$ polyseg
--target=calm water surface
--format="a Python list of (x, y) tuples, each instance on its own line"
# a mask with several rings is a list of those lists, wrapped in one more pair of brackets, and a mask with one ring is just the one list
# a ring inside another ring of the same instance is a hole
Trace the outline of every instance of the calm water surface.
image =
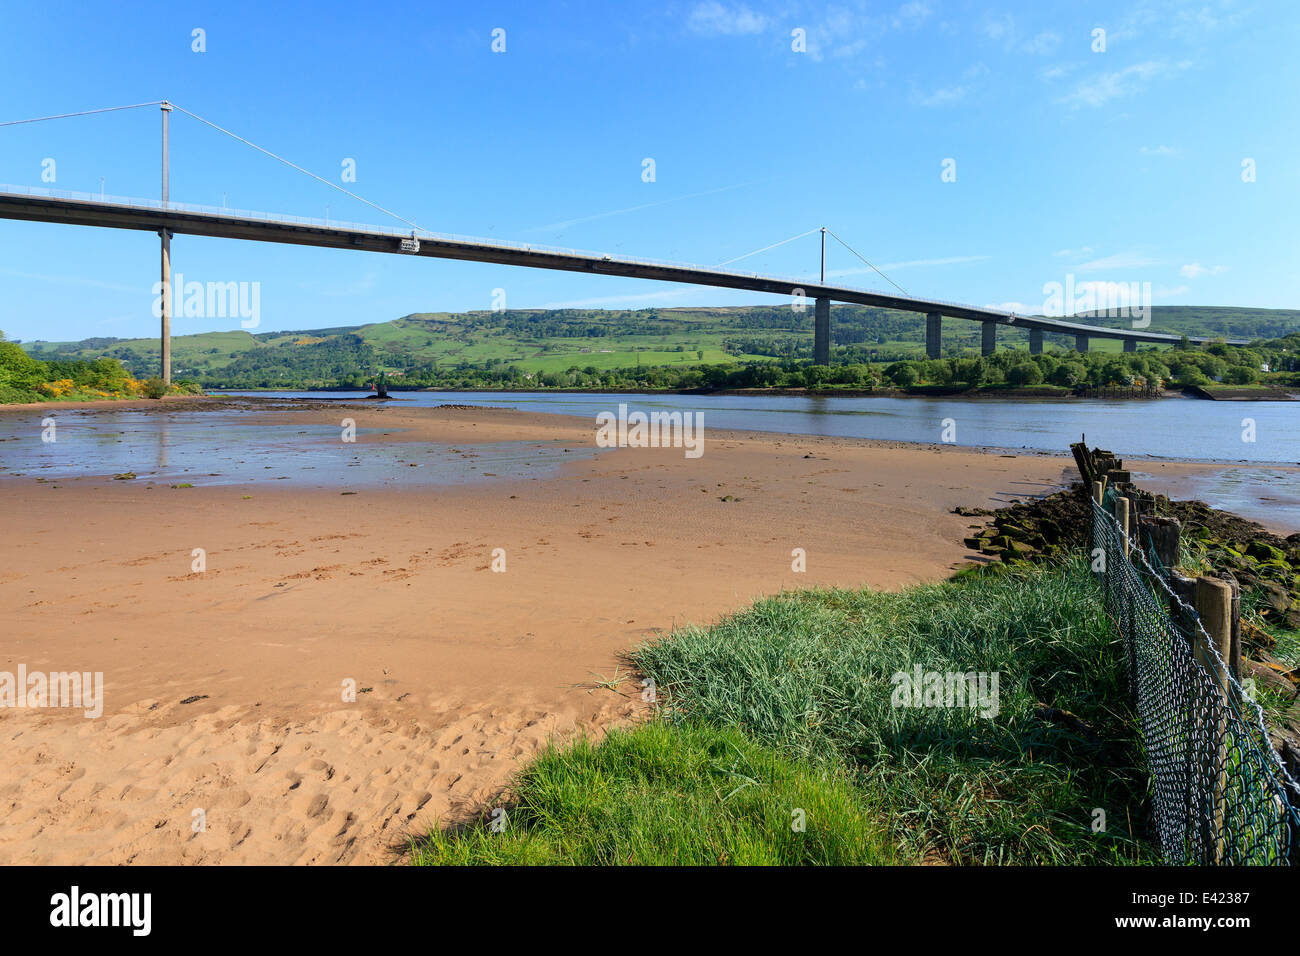
[[(1085, 433), (1090, 446), (1106, 447), (1125, 457), (1257, 464), (1184, 480), (1177, 491), (1276, 524), (1300, 527), (1300, 494), (1295, 473), (1275, 466), (1300, 464), (1300, 402), (1217, 402), (1179, 398), (1150, 401), (1044, 401), (1027, 399), (861, 398), (574, 393), (397, 392), (392, 405), (426, 407), (449, 403), (500, 407), (589, 418), (625, 403), (631, 411), (700, 411), (706, 429), (730, 429), (913, 442), (940, 442), (946, 427), (958, 445), (1066, 453), (1069, 444)], [(275, 480), (314, 486), (408, 483), (455, 483), (504, 477), (548, 477), (574, 456), (592, 456), (598, 449), (535, 441), (452, 447), (424, 443), (342, 444), (337, 427), (256, 423), (240, 410), (150, 412), (98, 409), (91, 412), (56, 411), (58, 442), (39, 441), (41, 412), (0, 419), (0, 475), (58, 478), (133, 472), (140, 478), (200, 484)], [(366, 392), (292, 392), (230, 394), (331, 399), (365, 398)]]

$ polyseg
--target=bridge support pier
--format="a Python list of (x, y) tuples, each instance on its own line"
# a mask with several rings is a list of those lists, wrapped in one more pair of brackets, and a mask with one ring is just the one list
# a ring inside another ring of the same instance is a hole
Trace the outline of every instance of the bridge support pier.
[(1043, 349), (1043, 331), (1040, 329), (1029, 329), (1029, 350), (1031, 355), (1037, 355), (1042, 353)]
[[(164, 229), (159, 232), (161, 243), (160, 270), (163, 287), (160, 334), (160, 376), (164, 384), (171, 385), (171, 353), (170, 332), (171, 304), (170, 231)], [(163, 209), (167, 208), (169, 201), (169, 117), (172, 107), (167, 101), (160, 103), (162, 122), (161, 190)]]
[(1075, 334), (1075, 350), (1080, 353), (1087, 353), (1089, 346), (1089, 337), (1085, 334)]
[(171, 348), (170, 335), (171, 303), (170, 232), (164, 229), (159, 232), (161, 243), (160, 268), (162, 285), (160, 339), (160, 376), (165, 385), (171, 383)]
[(814, 323), (814, 365), (830, 365), (830, 299), (823, 297), (819, 297), (815, 300)]
[(941, 326), (942, 316), (938, 312), (926, 314), (926, 353), (928, 358), (937, 359), (941, 357)]
[(1137, 344), (1136, 340), (1127, 338), (1123, 340), (1123, 352), (1128, 353), (1134, 353), (1137, 349)]
[(987, 356), (992, 355), (996, 349), (996, 331), (997, 323), (993, 321), (983, 321), (981, 324), (981, 356)]

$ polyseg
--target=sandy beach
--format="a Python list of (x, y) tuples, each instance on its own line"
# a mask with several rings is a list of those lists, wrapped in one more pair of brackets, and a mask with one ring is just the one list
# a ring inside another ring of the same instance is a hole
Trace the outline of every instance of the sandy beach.
[[(185, 487), (100, 476), (57, 481), (0, 478), (6, 541), (0, 560), (0, 670), (104, 672), (104, 716), (90, 720), (70, 710), (0, 709), (0, 863), (401, 863), (407, 837), (490, 805), (520, 761), (550, 737), (592, 732), (645, 714), (636, 680), (596, 686), (626, 672), (619, 655), (645, 636), (686, 623), (708, 621), (780, 589), (827, 585), (893, 588), (944, 577), (971, 557), (961, 541), (974, 520), (951, 513), (959, 505), (993, 507), (1053, 489), (1074, 472), (1069, 458), (988, 453), (958, 448), (709, 431), (703, 457), (688, 460), (679, 449), (621, 449), (575, 458), (549, 479), (494, 478), (445, 487), (306, 489), (265, 484)], [(375, 405), (355, 407), (358, 455), (376, 443), (449, 444), (547, 440), (591, 448), (595, 429), (590, 421), (489, 409), (418, 409)], [(337, 408), (265, 411), (266, 421), (338, 424)], [(806, 551), (806, 574), (791, 570), (795, 548)], [(194, 549), (203, 549), (206, 570), (192, 571)], [(505, 571), (494, 570), (494, 549), (504, 550)]]

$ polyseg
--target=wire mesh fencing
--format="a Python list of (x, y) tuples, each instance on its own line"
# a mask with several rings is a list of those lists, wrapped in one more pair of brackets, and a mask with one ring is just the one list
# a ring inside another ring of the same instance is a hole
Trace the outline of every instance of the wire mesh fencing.
[(1271, 745), (1259, 706), (1248, 696), (1222, 660), (1193, 609), (1170, 589), (1163, 569), (1156, 571), (1139, 548), (1130, 548), (1117, 519), (1094, 501), (1092, 505), (1092, 565), (1102, 588), (1105, 608), (1122, 632), (1128, 654), (1129, 677), (1152, 781), (1152, 814), (1156, 841), (1166, 863), (1212, 865), (1286, 865), (1295, 863), (1300, 846), (1300, 816), (1293, 802), (1294, 784)]

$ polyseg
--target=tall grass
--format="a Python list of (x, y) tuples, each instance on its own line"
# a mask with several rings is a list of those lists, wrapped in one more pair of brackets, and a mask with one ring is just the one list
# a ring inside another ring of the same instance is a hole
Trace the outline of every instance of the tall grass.
[[(634, 730), (612, 732), (603, 742), (551, 747), (517, 777), (509, 826), (497, 833), (481, 824), (433, 834), (416, 851), (417, 862), (730, 863), (841, 863), (926, 862), (1023, 864), (1147, 862), (1153, 853), (1141, 836), (1147, 788), (1125, 690), (1123, 646), (1099, 607), (1086, 565), (1081, 562), (967, 577), (890, 594), (863, 590), (809, 590), (767, 598), (711, 627), (683, 629), (636, 647), (630, 659), (656, 683), (663, 707), (655, 721)], [(968, 708), (891, 706), (895, 672), (926, 671), (999, 674), (998, 711), (993, 717)], [(795, 809), (805, 810), (807, 832), (791, 829)]]
[[(1139, 768), (1132, 713), (1126, 701), (1122, 644), (1098, 605), (1085, 564), (1072, 564), (986, 575), (893, 593), (837, 590), (789, 593), (762, 601), (713, 627), (685, 629), (637, 648), (632, 659), (666, 696), (665, 720), (735, 726), (756, 739), (796, 754), (845, 766), (874, 803), (885, 805), (899, 849), (917, 857), (979, 863), (1098, 862), (1144, 857), (1145, 850), (1135, 840), (1144, 818), (1145, 777)], [(891, 707), (891, 676), (919, 664), (925, 672), (998, 672), (1000, 710), (990, 719), (971, 709)], [(1093, 833), (1095, 809), (1105, 812), (1106, 831)]]

